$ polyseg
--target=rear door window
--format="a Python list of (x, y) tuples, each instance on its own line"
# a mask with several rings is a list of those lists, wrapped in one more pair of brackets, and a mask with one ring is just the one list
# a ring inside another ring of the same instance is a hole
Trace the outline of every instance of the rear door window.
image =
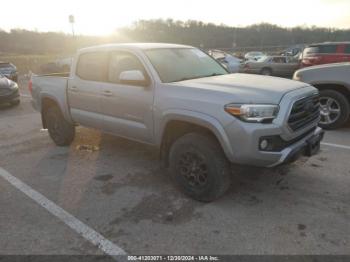
[(349, 44), (345, 46), (345, 50), (344, 53), (349, 54), (350, 54), (350, 44)]
[(303, 56), (305, 57), (312, 56), (316, 54), (332, 54), (337, 52), (337, 45), (321, 45), (317, 46), (312, 46), (305, 48), (304, 53), (303, 51)]
[(316, 46), (312, 46), (314, 47), (309, 47), (305, 48), (304, 53), (303, 51), (303, 55), (304, 57), (308, 56), (312, 56), (312, 55), (317, 53), (319, 52), (319, 48)]
[(85, 80), (101, 82), (107, 82), (108, 66), (108, 59), (109, 57), (107, 52), (90, 52), (92, 53), (88, 53), (80, 55), (77, 67), (76, 73), (81, 79)]
[(286, 59), (283, 57), (274, 57), (272, 61), (274, 63), (286, 63)]
[(337, 51), (337, 45), (323, 45), (319, 46), (319, 53), (326, 54), (332, 53), (336, 53)]

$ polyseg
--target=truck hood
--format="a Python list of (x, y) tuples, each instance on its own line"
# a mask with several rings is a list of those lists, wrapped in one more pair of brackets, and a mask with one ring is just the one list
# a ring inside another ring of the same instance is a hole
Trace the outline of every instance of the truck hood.
[(197, 94), (205, 92), (211, 93), (211, 95), (220, 96), (224, 98), (228, 98), (233, 101), (239, 103), (255, 103), (278, 104), (284, 95), (289, 92), (308, 86), (308, 84), (296, 81), (274, 77), (245, 74), (230, 74), (226, 75), (210, 77), (188, 80), (172, 83), (169, 85), (174, 85), (178, 87), (197, 89)]

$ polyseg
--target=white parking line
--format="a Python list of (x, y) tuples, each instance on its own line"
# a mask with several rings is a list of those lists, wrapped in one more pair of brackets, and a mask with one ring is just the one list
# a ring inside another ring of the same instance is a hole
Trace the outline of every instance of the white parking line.
[(321, 145), (323, 145), (333, 147), (344, 149), (350, 150), (350, 146), (341, 145), (337, 144), (329, 143), (322, 142)]
[(0, 177), (6, 180), (16, 188), (22, 192), (53, 215), (55, 216), (72, 229), (77, 232), (77, 233), (107, 254), (111, 256), (126, 255), (126, 253), (123, 249), (116, 245), (88, 226), (73, 216), (38, 192), (33, 189), (29, 186), (18, 179), (0, 167)]
[(20, 94), (22, 95), (19, 96), (27, 98), (31, 98), (31, 95)]

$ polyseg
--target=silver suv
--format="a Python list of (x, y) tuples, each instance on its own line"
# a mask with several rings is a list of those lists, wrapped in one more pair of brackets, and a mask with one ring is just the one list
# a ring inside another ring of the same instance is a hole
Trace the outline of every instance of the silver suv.
[(308, 67), (297, 71), (294, 75), (294, 80), (305, 82), (314, 86), (320, 91), (320, 99), (321, 113), (320, 126), (325, 129), (336, 129), (348, 122), (350, 114), (350, 62), (346, 63), (340, 63), (330, 64)]

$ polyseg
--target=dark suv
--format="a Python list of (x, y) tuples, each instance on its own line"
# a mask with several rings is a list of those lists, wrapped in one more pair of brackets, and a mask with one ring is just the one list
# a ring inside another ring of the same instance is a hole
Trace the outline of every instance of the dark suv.
[(350, 62), (350, 42), (326, 42), (328, 43), (312, 44), (305, 48), (302, 57), (301, 63), (301, 67), (306, 67), (316, 65), (326, 64), (333, 63)]
[(1, 62), (0, 60), (0, 74), (11, 80), (15, 82), (17, 82), (18, 78), (18, 74), (16, 66), (11, 63), (7, 62)]

